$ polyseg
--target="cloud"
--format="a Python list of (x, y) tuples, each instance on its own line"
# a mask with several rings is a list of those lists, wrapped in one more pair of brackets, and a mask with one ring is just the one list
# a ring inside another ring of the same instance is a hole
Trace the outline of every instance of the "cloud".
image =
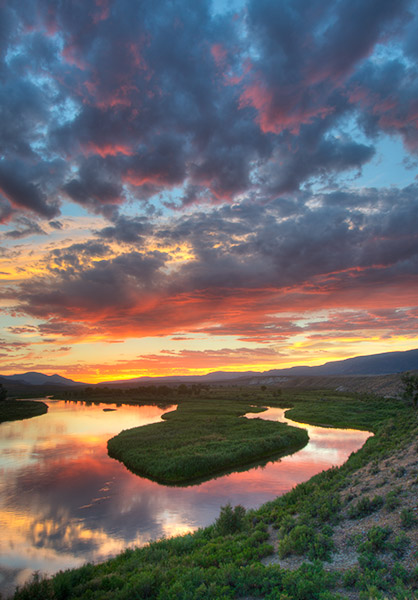
[[(199, 332), (215, 335), (234, 335), (244, 340), (283, 341), (303, 330), (295, 318), (281, 317), (280, 313), (300, 314), (304, 311), (315, 311), (322, 307), (369, 308), (375, 303), (377, 308), (414, 305), (418, 259), (418, 237), (414, 226), (418, 217), (418, 196), (416, 185), (399, 190), (393, 189), (331, 192), (327, 194), (303, 194), (291, 208), (281, 202), (267, 204), (254, 210), (251, 204), (224, 206), (171, 219), (169, 228), (160, 222), (133, 221), (124, 233), (127, 220), (120, 218), (99, 233), (106, 240), (123, 240), (129, 246), (121, 246), (116, 255), (108, 244), (95, 239), (52, 250), (45, 264), (45, 276), (23, 280), (14, 294), (20, 299), (15, 310), (49, 321), (52, 328), (75, 322), (97, 334), (114, 338)], [(182, 259), (175, 258), (180, 246), (188, 248)], [(159, 241), (169, 249), (163, 252), (156, 249)], [(139, 241), (138, 249), (133, 249), (130, 243)]]
[(0, 342), (2, 349), (8, 353), (12, 353), (13, 354), (14, 352), (27, 347), (30, 346), (30, 342), (16, 341), (12, 341), (2, 338), (0, 338)]
[(362, 109), (359, 115), (359, 123), (367, 135), (376, 137), (384, 133), (392, 135), (400, 134), (407, 149), (416, 154), (418, 150), (418, 129), (417, 125), (418, 113), (417, 99), (418, 87), (418, 74), (415, 66), (410, 66), (399, 60), (390, 61), (378, 66), (369, 61), (352, 77), (348, 92), (350, 101)]
[(136, 244), (141, 243), (144, 239), (144, 234), (150, 233), (150, 226), (147, 219), (143, 217), (128, 218), (120, 214), (114, 221), (113, 224), (95, 232), (95, 235), (103, 239), (112, 240), (129, 244)]
[(58, 215), (60, 211), (55, 203), (49, 203), (47, 196), (33, 180), (32, 182), (27, 174), (25, 177), (25, 167), (23, 163), (11, 162), (4, 160), (0, 162), (0, 194), (16, 207), (27, 209), (49, 219)]
[(348, 5), (344, 2), (302, 2), (296, 5), (290, 2), (273, 3), (268, 0), (252, 1), (248, 3), (248, 24), (250, 36), (257, 58), (252, 60), (252, 68), (249, 72), (241, 98), (241, 105), (251, 105), (256, 109), (258, 122), (263, 131), (279, 134), (286, 130), (297, 133), (302, 125), (315, 124), (315, 120), (321, 120), (339, 111), (340, 95), (346, 79), (371, 52), (376, 44), (385, 36), (392, 36), (395, 25), (407, 17), (407, 2), (393, 3), (389, 1), (367, 3), (353, 2)]
[(309, 324), (309, 339), (320, 338), (324, 336), (329, 337), (337, 337), (337, 331), (341, 337), (348, 334), (353, 334), (364, 335), (364, 331), (376, 331), (387, 332), (381, 334), (383, 338), (387, 335), (393, 335), (396, 331), (396, 336), (415, 337), (418, 331), (418, 320), (417, 322), (418, 309), (416, 308), (394, 309), (370, 309), (366, 311), (353, 310), (347, 311), (337, 311), (330, 313), (327, 319), (315, 322), (315, 320)]
[[(229, 13), (213, 15), (210, 2), (174, 1), (153, 6), (122, 1), (107, 6), (88, 1), (74, 7), (43, 0), (36, 4), (12, 2), (5, 8), (1, 35), (8, 53), (3, 55), (2, 130), (0, 153), (0, 188), (13, 207), (51, 220), (59, 214), (59, 203), (69, 198), (95, 213), (116, 219), (124, 202), (144, 202), (165, 192), (167, 206), (178, 206), (178, 189), (182, 189), (181, 204), (239, 202), (243, 195), (265, 201), (302, 189), (314, 180), (330, 180), (337, 174), (358, 170), (373, 157), (377, 134), (401, 135), (409, 151), (416, 151), (416, 73), (410, 60), (415, 56), (413, 2), (305, 2), (248, 1), (246, 8), (233, 19)], [(347, 125), (350, 119), (356, 117), (366, 139), (359, 141)], [(392, 48), (403, 36), (405, 41), (397, 53)], [(380, 46), (388, 49), (376, 58)]]
[(64, 226), (62, 222), (55, 220), (56, 221), (51, 221), (49, 222), (49, 226), (54, 229), (60, 231), (58, 230), (62, 230)]
[(16, 239), (20, 239), (32, 235), (46, 235), (46, 233), (39, 224), (33, 221), (22, 215), (16, 219), (17, 222), (20, 228), (19, 229), (7, 231), (4, 235), (5, 238)]

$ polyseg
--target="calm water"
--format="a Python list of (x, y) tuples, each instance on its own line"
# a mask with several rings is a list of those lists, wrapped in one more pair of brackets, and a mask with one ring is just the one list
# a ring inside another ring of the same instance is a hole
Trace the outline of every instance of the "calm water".
[[(220, 507), (228, 502), (255, 508), (323, 470), (343, 463), (351, 452), (361, 447), (370, 434), (358, 431), (306, 426), (311, 440), (306, 447), (293, 455), (244, 472), (234, 473), (194, 486), (182, 488), (167, 487), (133, 475), (120, 463), (107, 456), (106, 443), (109, 438), (123, 429), (159, 421), (162, 414), (173, 408), (119, 406), (116, 411), (104, 412), (103, 408), (116, 408), (116, 405), (97, 405), (47, 400), (49, 414), (22, 421), (0, 424), (0, 593), (10, 593), (36, 570), (51, 574), (58, 570), (80, 565), (87, 561), (100, 561), (130, 546), (141, 545), (152, 539), (188, 532), (209, 524), (218, 516)], [(285, 421), (283, 409), (269, 409), (261, 415), (268, 419)]]

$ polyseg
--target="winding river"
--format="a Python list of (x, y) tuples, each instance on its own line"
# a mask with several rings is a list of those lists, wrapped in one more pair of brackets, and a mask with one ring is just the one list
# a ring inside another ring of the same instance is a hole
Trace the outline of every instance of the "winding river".
[[(61, 569), (78, 566), (87, 561), (97, 562), (116, 554), (129, 546), (141, 545), (153, 539), (189, 532), (213, 522), (218, 515), (220, 507), (228, 502), (254, 508), (280, 495), (324, 469), (343, 463), (351, 453), (363, 445), (371, 433), (303, 425), (308, 430), (310, 441), (301, 451), (265, 465), (226, 475), (190, 487), (170, 487), (158, 484), (130, 473), (121, 463), (108, 457), (106, 447), (107, 440), (123, 429), (160, 421), (161, 415), (175, 407), (98, 405), (42, 399), (49, 405), (49, 413), (31, 419), (0, 424), (0, 593), (7, 595), (29, 578), (34, 571), (51, 574)], [(284, 409), (271, 408), (262, 413), (248, 414), (248, 418), (261, 418), (291, 422), (284, 417)]]

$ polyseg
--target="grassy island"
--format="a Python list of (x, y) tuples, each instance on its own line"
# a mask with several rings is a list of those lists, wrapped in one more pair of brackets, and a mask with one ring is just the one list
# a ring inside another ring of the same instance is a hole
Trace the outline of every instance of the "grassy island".
[(25, 400), (5, 400), (0, 403), (0, 423), (7, 421), (12, 421), (30, 418), (44, 414), (48, 411), (48, 407), (44, 402)]
[(108, 441), (108, 452), (110, 456), (121, 461), (133, 472), (166, 484), (189, 484), (253, 462), (290, 453), (304, 446), (309, 439), (305, 430), (280, 423), (256, 419), (250, 420), (242, 417), (243, 413), (262, 410), (251, 405), (246, 401), (234, 400), (228, 397), (181, 400), (176, 411), (164, 414), (164, 422), (123, 431)]

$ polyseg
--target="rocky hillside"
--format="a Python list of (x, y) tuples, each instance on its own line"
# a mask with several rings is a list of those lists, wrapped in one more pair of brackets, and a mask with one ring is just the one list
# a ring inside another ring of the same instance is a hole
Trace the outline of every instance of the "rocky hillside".
[(225, 385), (260, 386), (262, 385), (278, 387), (285, 389), (291, 389), (295, 388), (304, 389), (331, 389), (343, 392), (368, 393), (386, 397), (396, 397), (400, 395), (402, 391), (401, 374), (388, 374), (390, 375), (366, 376), (257, 376), (241, 378), (232, 382), (225, 382)]

